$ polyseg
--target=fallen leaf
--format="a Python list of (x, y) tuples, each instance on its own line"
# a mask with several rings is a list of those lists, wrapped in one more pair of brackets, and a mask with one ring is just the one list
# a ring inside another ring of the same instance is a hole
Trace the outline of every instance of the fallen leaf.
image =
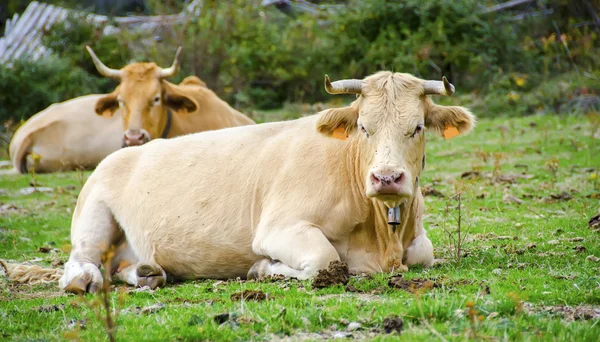
[(264, 300), (268, 297), (267, 296), (263, 291), (257, 290), (258, 291), (250, 290), (244, 290), (244, 291), (232, 294), (229, 298), (233, 301), (238, 301), (242, 300), (249, 301), (260, 301)]
[(560, 201), (564, 201), (572, 199), (572, 196), (568, 193), (564, 191), (558, 194), (552, 194), (550, 195), (548, 200), (552, 201), (553, 200)]
[(600, 261), (600, 258), (597, 257), (593, 255), (590, 255), (585, 259), (592, 262), (596, 262)]
[(496, 179), (497, 182), (503, 182), (513, 184), (517, 183), (516, 178), (517, 180), (517, 176), (512, 174), (506, 174), (504, 175), (499, 175)]
[(466, 171), (461, 174), (461, 178), (468, 179), (480, 178), (481, 177), (481, 173), (478, 171)]
[(423, 289), (430, 289), (440, 287), (440, 284), (431, 280), (427, 279), (421, 279), (417, 278), (408, 280), (403, 278), (403, 276), (399, 275), (401, 276), (396, 276), (391, 278), (388, 283), (388, 287), (396, 288), (412, 292), (416, 290)]
[(445, 196), (439, 191), (430, 186), (425, 186), (421, 187), (422, 196), (431, 196), (444, 198)]
[(586, 247), (582, 245), (578, 245), (573, 248), (576, 252), (582, 252), (586, 251)]
[(146, 314), (155, 313), (165, 308), (165, 305), (161, 303), (157, 303), (149, 306), (143, 307), (140, 311), (141, 314)]
[(505, 194), (503, 198), (503, 201), (506, 203), (510, 203), (519, 204), (519, 205), (524, 203), (523, 201), (516, 197), (508, 194)]

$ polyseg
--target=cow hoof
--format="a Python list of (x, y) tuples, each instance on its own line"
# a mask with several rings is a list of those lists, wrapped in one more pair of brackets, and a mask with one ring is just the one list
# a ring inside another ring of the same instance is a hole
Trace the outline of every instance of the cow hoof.
[(154, 265), (146, 264), (142, 264), (137, 267), (136, 271), (138, 279), (137, 287), (141, 287), (148, 286), (149, 288), (154, 289), (158, 287), (163, 287), (166, 283), (166, 277), (161, 267)]
[(274, 262), (270, 259), (265, 258), (258, 261), (254, 264), (248, 272), (247, 275), (247, 280), (254, 280), (263, 277), (267, 275), (267, 271), (268, 269)]
[(78, 276), (69, 283), (64, 289), (67, 292), (73, 293), (78, 295), (82, 295), (86, 293), (88, 289), (88, 285), (90, 284), (91, 280), (91, 276), (88, 275), (90, 274), (84, 274), (80, 276)]
[(59, 281), (59, 285), (64, 291), (80, 295), (87, 293), (85, 292), (93, 293), (99, 291), (103, 283), (103, 279), (99, 269), (95, 265), (87, 263), (83, 264), (76, 262), (68, 262), (65, 266), (65, 272)]

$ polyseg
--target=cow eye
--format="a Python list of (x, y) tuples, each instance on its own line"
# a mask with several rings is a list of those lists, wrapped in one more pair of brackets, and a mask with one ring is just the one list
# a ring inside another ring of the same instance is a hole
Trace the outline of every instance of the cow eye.
[(160, 96), (156, 96), (154, 99), (154, 103), (156, 104), (160, 102)]
[(366, 137), (369, 137), (369, 134), (363, 125), (360, 125), (360, 129), (362, 133), (366, 135)]
[(412, 137), (416, 136), (417, 135), (423, 130), (423, 126), (422, 124), (418, 124), (415, 129), (414, 134), (413, 132)]

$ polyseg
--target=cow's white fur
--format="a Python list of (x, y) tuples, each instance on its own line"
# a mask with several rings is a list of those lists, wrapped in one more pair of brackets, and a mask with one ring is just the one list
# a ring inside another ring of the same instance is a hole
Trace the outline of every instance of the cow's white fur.
[[(9, 147), (10, 158), (16, 170), (22, 173), (27, 173), (33, 166), (36, 172), (52, 172), (62, 170), (71, 170), (79, 167), (84, 168), (94, 167), (104, 158), (121, 147), (121, 140), (123, 133), (123, 127), (120, 112), (116, 113), (114, 117), (110, 118), (98, 116), (94, 110), (95, 103), (105, 95), (95, 94), (80, 97), (52, 105), (31, 117), (28, 121), (15, 132)], [(32, 153), (41, 157), (37, 162), (31, 158)]]
[[(89, 178), (79, 197), (72, 224), (72, 251), (61, 287), (71, 290), (88, 290), (98, 282), (95, 265), (100, 264), (100, 254), (110, 245), (125, 238), (135, 255), (128, 262), (135, 266), (138, 278), (149, 268), (157, 278), (165, 273), (179, 279), (245, 277), (249, 270), (251, 276), (277, 274), (304, 279), (311, 277), (334, 260), (344, 260), (353, 272), (405, 271), (413, 263), (432, 264), (433, 250), (422, 224), (423, 199), (417, 183), (412, 177), (420, 175), (425, 142), (423, 135), (400, 134), (422, 120), (435, 129), (449, 123), (465, 133), (474, 125), (474, 119), (468, 111), (459, 107), (436, 106), (422, 92), (421, 81), (409, 75), (381, 72), (366, 79), (362, 96), (349, 107), (324, 111), (316, 115), (292, 121), (241, 127), (184, 136), (174, 139), (153, 141), (143, 146), (124, 149), (107, 157)], [(374, 166), (373, 159), (404, 168), (410, 173), (413, 190), (399, 198), (368, 196), (364, 177)], [(387, 207), (384, 202), (401, 203), (402, 222), (394, 234), (387, 224)], [(342, 124), (350, 133), (345, 141), (329, 138), (332, 130)], [(370, 138), (355, 130), (358, 117), (373, 131)], [(124, 278), (128, 283), (140, 285), (130, 268)], [(389, 147), (387, 155), (374, 158), (374, 150)], [(91, 279), (92, 283), (81, 285), (72, 279)], [(95, 266), (75, 267), (83, 263)]]

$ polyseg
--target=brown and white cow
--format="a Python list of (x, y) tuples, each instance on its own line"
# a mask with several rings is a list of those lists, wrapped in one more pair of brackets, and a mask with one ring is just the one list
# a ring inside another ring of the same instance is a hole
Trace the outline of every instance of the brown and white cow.
[(159, 67), (154, 63), (132, 63), (119, 70), (109, 68), (103, 64), (90, 47), (86, 46), (99, 73), (104, 76), (120, 80), (120, 85), (110, 94), (98, 100), (95, 110), (98, 115), (111, 115), (119, 109), (125, 129), (122, 140), (123, 147), (143, 144), (154, 138), (168, 138), (203, 131), (253, 124), (251, 119), (231, 107), (213, 92), (196, 76), (190, 76), (177, 86), (165, 80), (177, 73), (179, 65), (178, 60), (181, 50), (181, 46), (177, 52), (171, 67), (164, 69)]
[(89, 169), (96, 167), (106, 156), (124, 146), (139, 145), (153, 138), (169, 138), (190, 133), (253, 124), (253, 121), (224, 102), (196, 76), (189, 76), (177, 85), (168, 82), (163, 79), (178, 71), (177, 56), (170, 69), (161, 69), (153, 63), (134, 63), (120, 70), (107, 69), (88, 46), (88, 49), (95, 64), (103, 75), (121, 79), (121, 83), (113, 93), (88, 95), (52, 105), (33, 116), (15, 132), (9, 148), (11, 160), (17, 172), (26, 173), (32, 169), (39, 173), (46, 172), (66, 171), (80, 168)]
[(15, 170), (20, 173), (26, 173), (33, 169), (37, 173), (73, 170), (79, 168), (86, 169), (93, 168), (109, 154), (121, 148), (123, 131), (122, 121), (118, 112), (112, 118), (104, 118), (96, 115), (94, 108), (97, 101), (106, 95), (100, 94), (93, 94), (75, 98), (61, 103), (53, 104), (30, 118), (15, 132), (9, 147), (9, 154)]
[[(303, 279), (309, 279), (335, 259), (347, 262), (352, 272), (383, 272), (407, 269), (407, 265), (419, 264), (430, 265), (434, 260), (433, 249), (422, 224), (424, 205), (418, 181), (422, 171), (425, 152), (425, 129), (440, 133), (447, 127), (456, 127), (461, 134), (470, 131), (476, 122), (474, 117), (466, 108), (435, 105), (428, 95), (450, 95), (455, 88), (446, 81), (424, 81), (407, 74), (382, 71), (361, 80), (344, 80), (326, 84), (329, 93), (353, 93), (361, 95), (348, 107), (326, 110), (315, 115), (292, 121), (269, 123), (190, 135), (118, 151), (104, 160), (87, 181), (79, 197), (72, 221), (71, 239), (73, 248), (59, 286), (71, 292), (95, 291), (102, 285), (101, 256), (112, 244), (121, 244), (113, 261), (116, 277), (132, 285), (156, 287), (165, 284), (167, 274), (176, 279), (254, 277), (276, 274)], [(391, 229), (387, 222), (388, 208), (400, 206), (401, 220), (397, 230)]]

